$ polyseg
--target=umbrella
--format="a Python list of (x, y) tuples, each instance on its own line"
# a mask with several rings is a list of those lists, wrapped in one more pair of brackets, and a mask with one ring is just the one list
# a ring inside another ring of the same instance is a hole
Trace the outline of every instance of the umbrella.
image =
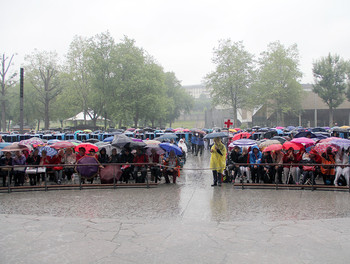
[(97, 165), (85, 166), (77, 166), (76, 170), (77, 170), (80, 175), (85, 178), (90, 178), (95, 176), (95, 175), (98, 171), (99, 166), (98, 165), (98, 161), (93, 157), (89, 156), (85, 156), (78, 160), (77, 164), (95, 164)]
[(168, 143), (161, 143), (159, 146), (167, 152), (170, 152), (172, 149), (175, 153), (175, 155), (180, 156), (182, 155), (182, 151), (179, 147), (174, 144)]
[(350, 129), (350, 126), (348, 126), (344, 125), (346, 126), (342, 126), (339, 128), (346, 129)]
[(279, 126), (278, 127), (274, 127), (279, 130), (282, 130), (286, 127)]
[(56, 143), (55, 143), (51, 145), (51, 148), (57, 149), (66, 148), (72, 148), (76, 146), (76, 145), (71, 142), (67, 141), (61, 141)]
[(92, 130), (88, 129), (84, 129), (86, 130), (83, 130), (83, 132), (88, 133), (92, 133)]
[(247, 139), (240, 139), (235, 141), (234, 141), (231, 143), (230, 143), (229, 147), (233, 147), (232, 148), (235, 146), (244, 147), (248, 147), (252, 146), (257, 145), (257, 142), (255, 140)]
[(43, 140), (37, 137), (35, 137), (25, 140), (20, 141), (19, 144), (30, 145), (31, 145), (35, 146), (44, 144), (44, 142), (42, 141)]
[(345, 149), (345, 150), (349, 148), (350, 148), (350, 140), (346, 139), (335, 139), (337, 140), (333, 140), (329, 142), (334, 146)]
[(166, 133), (162, 135), (159, 137), (155, 139), (161, 141), (163, 141), (161, 140), (177, 139), (177, 135), (173, 133)]
[(98, 152), (98, 147), (96, 145), (88, 143), (81, 143), (83, 144), (79, 144), (78, 146), (75, 146), (75, 151), (78, 152), (79, 152), (79, 148), (84, 148), (86, 152), (87, 153), (91, 151), (91, 150), (95, 150), (95, 152)]
[(228, 137), (228, 133), (222, 132), (215, 132), (213, 133), (207, 134), (205, 137), (204, 135), (204, 139), (212, 139), (217, 138)]
[(165, 153), (165, 152), (160, 146), (152, 145), (148, 145), (147, 144), (146, 149), (147, 147), (146, 154), (150, 156), (152, 153), (152, 149), (156, 149), (155, 150), (158, 155), (161, 155)]
[(250, 138), (251, 136), (251, 134), (247, 132), (242, 132), (234, 135), (233, 140), (236, 140), (244, 138)]
[(132, 148), (132, 149), (135, 148), (143, 148), (147, 146), (148, 145), (141, 140), (142, 141), (133, 141), (132, 139), (132, 141), (124, 145), (125, 147)]
[(42, 156), (42, 152), (44, 149), (47, 153), (47, 156), (50, 156), (51, 157), (57, 154), (57, 150), (54, 150), (56, 149), (49, 147), (51, 146), (43, 146), (38, 148), (39, 152), (38, 155), (41, 156)]
[(114, 178), (115, 176), (117, 182), (120, 179), (122, 172), (120, 168), (120, 165), (108, 165), (101, 169), (100, 168), (100, 173), (99, 173), (102, 185), (103, 184), (113, 183), (114, 182)]
[(161, 143), (160, 142), (156, 140), (146, 140), (143, 142), (147, 144), (147, 147), (154, 145), (157, 146)]
[(121, 134), (119, 135), (115, 135), (113, 141), (112, 140), (112, 145), (119, 148), (123, 148), (127, 143), (131, 143), (132, 142), (131, 138), (127, 137), (125, 134)]
[(60, 142), (61, 142), (61, 140), (55, 139), (50, 139), (52, 140), (48, 140), (47, 143), (47, 144), (52, 145), (55, 143)]
[(275, 136), (270, 139), (272, 140), (277, 140), (282, 144), (286, 142), (288, 140), (286, 138), (278, 136)]
[(342, 138), (334, 137), (327, 137), (329, 138), (322, 139), (317, 143), (321, 143), (328, 142), (335, 140), (338, 140)]
[(280, 144), (274, 144), (270, 145), (263, 150), (263, 152), (277, 151), (282, 149), (282, 145)]
[(106, 142), (102, 142), (96, 146), (98, 147), (99, 151), (103, 148), (105, 148), (106, 152), (107, 155), (111, 155), (112, 153), (112, 149), (116, 149), (116, 147), (112, 146), (110, 143)]
[(112, 142), (114, 138), (114, 136), (111, 136), (106, 138), (102, 141), (105, 142)]
[(316, 145), (313, 149), (319, 153), (325, 153), (327, 148), (330, 147), (332, 148), (332, 152), (335, 152), (339, 150), (339, 147), (334, 146), (329, 142), (325, 142), (327, 143), (320, 143), (316, 144)]
[(305, 147), (300, 143), (296, 143), (287, 141), (283, 144), (283, 149), (287, 150), (291, 148), (294, 150), (299, 150)]
[(2, 151), (4, 152), (8, 152), (19, 151), (27, 150), (29, 149), (28, 146), (20, 144), (17, 142), (15, 142), (10, 145), (3, 147)]
[(89, 143), (95, 144), (99, 142), (100, 142), (100, 140), (92, 138), (93, 139), (89, 139), (84, 142)]
[(274, 140), (268, 139), (270, 140), (267, 140), (259, 144), (259, 148), (262, 149), (263, 149), (271, 145), (277, 144), (281, 144), (278, 140)]
[(307, 148), (315, 144), (315, 141), (313, 139), (304, 137), (299, 137), (301, 138), (295, 138), (290, 141), (294, 143), (299, 143), (304, 145), (305, 147), (306, 148)]

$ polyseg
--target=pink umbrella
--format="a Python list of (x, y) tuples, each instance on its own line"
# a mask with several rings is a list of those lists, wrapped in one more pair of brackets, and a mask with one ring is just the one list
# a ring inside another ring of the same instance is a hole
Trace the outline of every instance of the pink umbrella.
[(263, 151), (264, 152), (277, 151), (282, 149), (282, 145), (280, 144), (272, 144), (274, 145), (270, 145), (266, 147)]
[(283, 130), (285, 128), (281, 126), (277, 126), (279, 127), (276, 127), (276, 129), (280, 129)]
[(100, 168), (100, 173), (101, 183), (104, 184), (113, 183), (114, 176), (116, 179), (117, 182), (120, 178), (122, 173), (120, 166), (121, 165), (108, 165), (101, 169)]
[(306, 147), (305, 148), (311, 147), (309, 146), (315, 145), (315, 141), (312, 139), (304, 137), (299, 137), (301, 138), (295, 138), (291, 140), (291, 142), (296, 143), (302, 144)]
[(318, 142), (321, 143), (323, 143), (332, 141), (333, 140), (338, 140), (341, 138), (335, 137), (327, 137), (329, 138), (322, 139)]
[(75, 147), (75, 144), (71, 143), (73, 142), (65, 141), (59, 141), (61, 142), (57, 142), (51, 145), (50, 147), (53, 148), (57, 149), (66, 148), (71, 148)]

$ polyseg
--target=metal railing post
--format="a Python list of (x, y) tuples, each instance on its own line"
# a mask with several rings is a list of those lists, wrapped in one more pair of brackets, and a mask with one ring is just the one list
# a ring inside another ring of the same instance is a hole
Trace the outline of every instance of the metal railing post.
[(8, 174), (8, 193), (12, 192), (11, 191), (11, 187), (10, 184), (11, 186), (10, 178), (11, 180), (10, 171), (9, 169)]

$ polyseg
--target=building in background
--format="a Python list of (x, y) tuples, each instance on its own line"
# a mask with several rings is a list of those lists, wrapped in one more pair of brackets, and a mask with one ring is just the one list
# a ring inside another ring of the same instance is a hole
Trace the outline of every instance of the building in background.
[[(306, 127), (317, 127), (328, 126), (329, 122), (329, 109), (319, 96), (312, 91), (312, 84), (302, 84), (304, 92), (302, 99), (300, 112), (297, 114), (289, 114), (284, 116), (284, 121), (285, 125), (301, 126)], [(263, 126), (274, 127), (282, 124), (277, 124), (277, 118), (276, 113), (269, 109), (268, 105), (262, 105), (253, 110), (247, 109), (238, 109), (238, 116), (239, 124), (234, 124), (235, 127), (238, 126), (250, 127), (255, 126)], [(233, 112), (232, 108), (227, 108), (220, 106), (213, 106), (207, 109), (202, 113), (196, 113), (192, 115), (188, 115), (180, 117), (186, 120), (195, 120), (197, 124), (203, 124), (203, 127), (211, 128), (215, 126), (222, 127), (225, 119), (233, 119)], [(350, 102), (346, 100), (334, 111), (334, 123), (340, 126), (350, 124)], [(199, 85), (193, 85), (183, 86), (184, 89), (196, 99), (198, 99), (202, 96), (210, 97), (210, 92), (206, 89), (205, 85), (197, 84)]]

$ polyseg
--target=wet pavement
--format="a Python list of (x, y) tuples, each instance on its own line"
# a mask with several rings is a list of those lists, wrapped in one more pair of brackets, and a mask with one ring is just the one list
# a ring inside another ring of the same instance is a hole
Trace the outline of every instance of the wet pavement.
[(180, 263), (346, 263), (350, 256), (350, 196), (349, 192), (297, 190), (247, 189), (243, 190), (230, 184), (224, 184), (220, 187), (211, 187), (212, 179), (211, 171), (202, 169), (209, 167), (209, 153), (205, 152), (204, 157), (189, 157), (183, 172), (176, 185), (163, 183), (153, 188), (131, 188), (39, 191), (0, 193), (0, 263)]

